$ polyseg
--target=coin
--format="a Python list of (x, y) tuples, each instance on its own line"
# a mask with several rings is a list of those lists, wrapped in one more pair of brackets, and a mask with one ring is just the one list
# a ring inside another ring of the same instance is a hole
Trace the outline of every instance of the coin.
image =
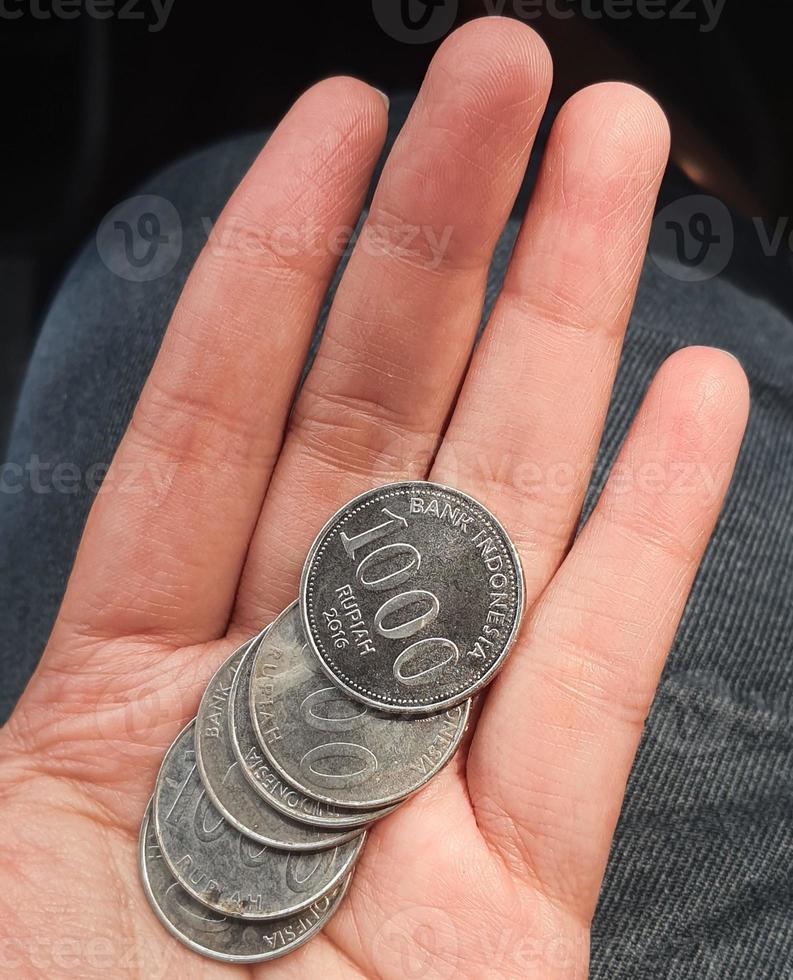
[(221, 815), (239, 831), (258, 842), (289, 850), (315, 850), (335, 846), (353, 838), (359, 830), (321, 830), (290, 819), (275, 809), (256, 793), (244, 775), (232, 749), (229, 730), (229, 697), (234, 676), (244, 655), (255, 640), (246, 644), (231, 655), (210, 680), (199, 707), (195, 727), (196, 764), (208, 796)]
[(356, 497), (329, 520), (310, 548), (301, 579), (300, 600), (304, 626), (316, 656), (329, 677), (353, 698), (369, 706), (393, 712), (416, 714), (441, 711), (465, 700), (490, 681), (501, 666), (516, 635), (522, 613), (524, 589), (519, 557), (505, 530), (485, 507), (461, 491), (427, 482), (403, 482), (383, 486)]
[(164, 860), (152, 824), (150, 803), (141, 826), (139, 845), (139, 867), (144, 890), (155, 913), (167, 930), (177, 939), (192, 950), (212, 959), (230, 963), (254, 963), (274, 959), (295, 950), (322, 929), (338, 908), (349, 885), (351, 876), (307, 908), (290, 916), (258, 922), (224, 916), (212, 911), (198, 902), (178, 884)]
[(195, 762), (194, 725), (192, 721), (180, 734), (166, 753), (155, 787), (153, 814), (154, 829), (165, 860), (180, 885), (200, 902), (224, 914), (246, 919), (285, 917), (308, 907), (341, 882), (351, 870), (363, 844), (365, 833), (335, 848), (312, 852), (285, 851), (258, 844), (231, 826), (215, 809), (203, 788)]
[(256, 738), (250, 716), (248, 692), (255, 650), (251, 650), (245, 656), (235, 676), (230, 697), (229, 721), (233, 750), (245, 777), (257, 793), (269, 804), (283, 814), (316, 827), (340, 828), (356, 828), (382, 818), (396, 808), (395, 806), (372, 810), (353, 810), (332, 806), (312, 798), (285, 781), (274, 769), (262, 750)]
[(274, 768), (293, 785), (310, 796), (335, 805), (368, 808), (382, 806), (404, 799), (427, 783), (453, 755), (463, 735), (471, 706), (469, 700), (434, 715), (402, 716), (373, 710), (350, 698), (329, 681), (308, 646), (297, 601), (280, 614), (258, 646), (254, 659), (250, 687), (250, 716), (259, 742)]

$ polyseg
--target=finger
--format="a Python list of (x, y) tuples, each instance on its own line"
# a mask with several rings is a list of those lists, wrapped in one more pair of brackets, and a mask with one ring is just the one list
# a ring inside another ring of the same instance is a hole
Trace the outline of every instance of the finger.
[(433, 477), (495, 504), (494, 509), (515, 535), (524, 563), (528, 600), (536, 596), (556, 569), (574, 531), (598, 445), (646, 245), (657, 191), (668, 154), (668, 126), (655, 101), (627, 84), (603, 84), (581, 91), (563, 107), (553, 127), (536, 188), (506, 276), (504, 287), (472, 365), (436, 461)]
[(515, 652), (488, 696), (469, 758), (468, 774), (480, 828), (507, 860), (540, 883), (555, 898), (592, 915), (626, 783), (661, 670), (726, 491), (744, 431), (748, 408), (747, 382), (737, 361), (722, 351), (693, 347), (670, 357), (654, 380), (591, 518), (531, 616)]
[(420, 94), (387, 163), (364, 228), (338, 290), (320, 350), (299, 399), (245, 568), (234, 620), (246, 630), (259, 627), (294, 598), (299, 571), (312, 538), (332, 511), (370, 486), (407, 474), (424, 477), (467, 363), (481, 312), (491, 255), (519, 188), (550, 84), (550, 62), (544, 45), (531, 30), (515, 22), (496, 18), (474, 22), (456, 32), (435, 55)]
[(315, 320), (339, 256), (333, 244), (341, 228), (354, 225), (386, 130), (386, 108), (376, 91), (354, 79), (336, 78), (307, 91), (284, 119), (226, 206), (183, 291), (160, 352), (87, 525), (57, 629), (92, 637), (149, 635), (180, 644), (206, 639), (224, 632), (244, 556), (283, 434), (284, 426)]

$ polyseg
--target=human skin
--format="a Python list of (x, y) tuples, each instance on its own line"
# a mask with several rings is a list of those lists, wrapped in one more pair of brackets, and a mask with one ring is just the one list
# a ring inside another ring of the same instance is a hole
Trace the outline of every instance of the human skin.
[[(623, 446), (615, 471), (581, 534), (572, 541), (604, 420), (669, 144), (667, 121), (651, 97), (627, 85), (603, 84), (580, 91), (561, 109), (545, 152), (539, 180), (488, 328), (472, 357), (490, 255), (516, 195), (549, 90), (552, 66), (544, 45), (529, 27), (490, 17), (459, 29), (441, 47), (383, 173), (364, 229), (338, 290), (316, 361), (290, 412), (310, 336), (338, 257), (338, 229), (354, 225), (386, 132), (386, 106), (380, 94), (361, 81), (337, 77), (314, 86), (297, 101), (228, 203), (180, 298), (156, 363), (87, 524), (57, 623), (36, 674), (0, 738), (0, 910), (0, 963), (15, 976), (241, 976), (242, 972), (281, 977), (586, 977), (591, 922), (628, 776), (656, 684), (732, 472), (748, 413), (747, 384), (738, 362), (720, 350), (690, 347), (661, 365)], [(226, 656), (294, 599), (305, 552), (326, 518), (351, 497), (379, 483), (426, 477), (470, 492), (494, 512), (517, 542), (525, 572), (527, 612), (510, 660), (477, 706), (477, 724), (453, 762), (426, 789), (373, 829), (343, 906), (322, 934), (293, 955), (261, 967), (230, 967), (197, 957), (168, 935), (147, 906), (137, 875), (137, 832), (164, 750), (195, 711), (205, 683)], [(278, 247), (284, 229), (312, 228), (313, 238), (297, 249)], [(691, 475), (684, 493), (677, 484), (681, 465)]]

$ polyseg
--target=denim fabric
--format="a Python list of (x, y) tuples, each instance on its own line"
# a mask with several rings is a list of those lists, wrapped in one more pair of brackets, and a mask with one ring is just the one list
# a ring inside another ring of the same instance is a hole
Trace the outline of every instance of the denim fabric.
[[(664, 358), (683, 345), (702, 343), (724, 347), (740, 357), (752, 384), (753, 403), (747, 436), (729, 498), (699, 575), (667, 666), (632, 775), (594, 926), (592, 977), (773, 978), (793, 976), (793, 810), (793, 649), (793, 326), (782, 308), (790, 309), (789, 270), (770, 260), (757, 262), (751, 227), (737, 222), (733, 262), (719, 277), (688, 284), (651, 256), (646, 263), (585, 514), (589, 512), (648, 382)], [(173, 202), (182, 220), (182, 253), (170, 274), (140, 285), (114, 275), (100, 259), (95, 241), (88, 244), (67, 276), (44, 325), (20, 401), (11, 441), (0, 501), (0, 718), (7, 716), (35, 666), (53, 623), (92, 497), (85, 480), (75, 479), (72, 492), (54, 492), (49, 480), (56, 463), (73, 464), (82, 476), (110, 459), (125, 428), (187, 274), (206, 237), (206, 220), (213, 221), (260, 147), (261, 135), (227, 142), (170, 167), (144, 188)], [(498, 248), (488, 289), (487, 310), (497, 292), (531, 182), (531, 172)], [(667, 201), (694, 192), (679, 175), (670, 174), (662, 194)], [(407, 98), (393, 104), (392, 136), (405, 112)], [(39, 476), (16, 476), (32, 460)]]

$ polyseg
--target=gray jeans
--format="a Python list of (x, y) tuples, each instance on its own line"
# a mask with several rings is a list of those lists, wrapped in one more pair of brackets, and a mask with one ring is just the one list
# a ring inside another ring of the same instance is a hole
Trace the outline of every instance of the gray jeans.
[[(729, 349), (740, 358), (752, 382), (753, 403), (747, 436), (728, 501), (698, 577), (665, 672), (632, 775), (593, 930), (593, 977), (777, 978), (793, 975), (793, 792), (793, 326), (781, 309), (790, 309), (789, 271), (773, 260), (753, 261), (751, 229), (734, 221), (735, 244), (729, 266), (717, 276), (690, 283), (693, 269), (658, 251), (646, 263), (585, 514), (589, 511), (640, 399), (660, 361), (679, 347), (700, 342)], [(0, 495), (0, 719), (7, 716), (35, 666), (53, 623), (93, 493), (125, 428), (187, 274), (215, 218), (262, 143), (261, 135), (236, 139), (181, 162), (153, 178), (143, 190), (172, 203), (181, 225), (181, 244), (160, 277), (138, 283), (126, 274), (122, 238), (102, 237), (85, 248), (62, 285), (44, 326), (19, 404)], [(498, 288), (531, 183), (533, 167), (497, 251), (488, 292), (488, 309)], [(662, 192), (672, 202), (695, 191), (671, 173)], [(404, 117), (406, 99), (394, 100), (392, 131)], [(153, 241), (158, 229), (149, 223), (137, 230)]]

